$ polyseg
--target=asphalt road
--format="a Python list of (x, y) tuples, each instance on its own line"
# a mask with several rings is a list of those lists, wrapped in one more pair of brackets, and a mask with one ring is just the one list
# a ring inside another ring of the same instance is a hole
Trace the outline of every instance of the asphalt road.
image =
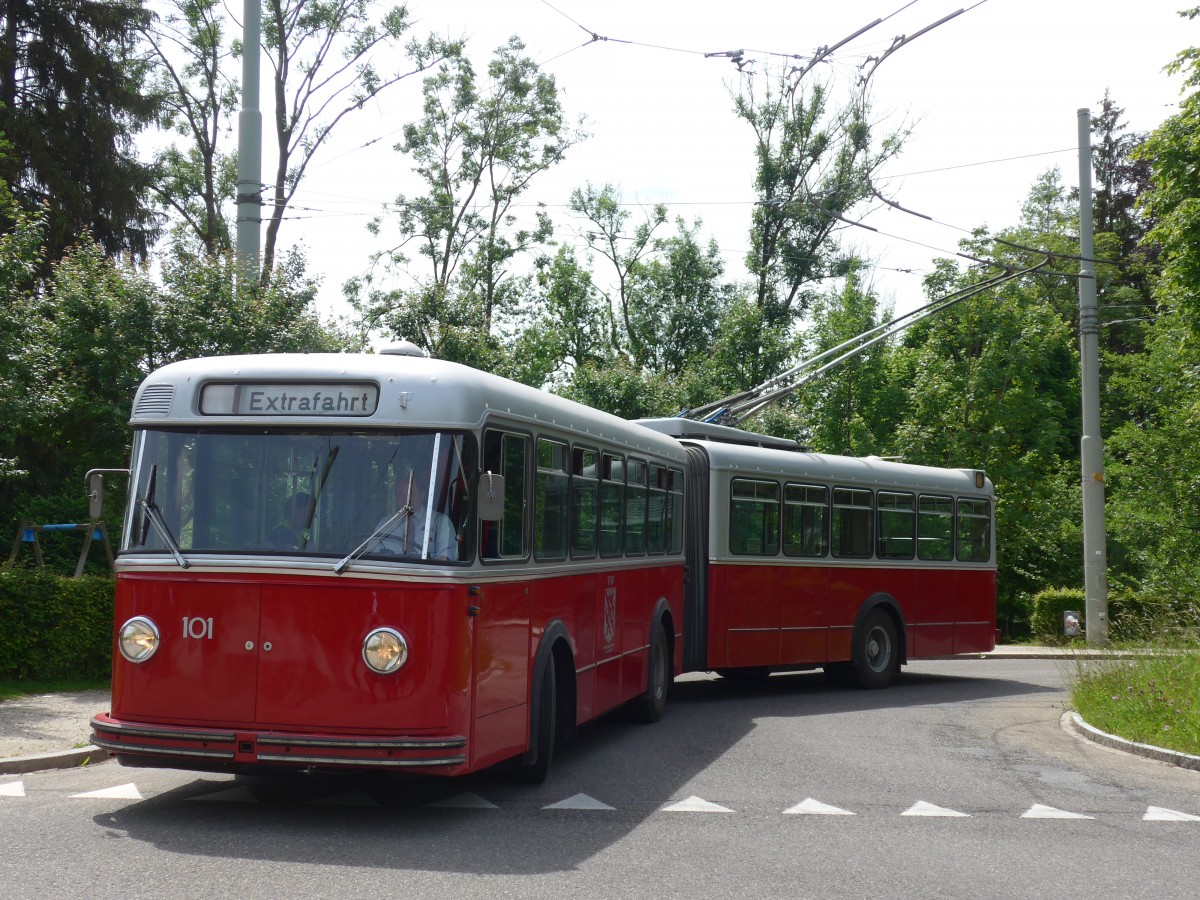
[(584, 729), (544, 785), (518, 786), (493, 773), (452, 781), (384, 776), (315, 777), (268, 781), (104, 765), (0, 778), (0, 896), (7, 897), (510, 897), (1035, 897), (1192, 898), (1200, 879), (1200, 774), (1105, 748), (1081, 739), (1061, 726), (1070, 661), (990, 659), (916, 663), (885, 692), (864, 692), (827, 686), (819, 674), (774, 677), (757, 689), (741, 689), (702, 675), (677, 682), (665, 719), (650, 727), (609, 718)]

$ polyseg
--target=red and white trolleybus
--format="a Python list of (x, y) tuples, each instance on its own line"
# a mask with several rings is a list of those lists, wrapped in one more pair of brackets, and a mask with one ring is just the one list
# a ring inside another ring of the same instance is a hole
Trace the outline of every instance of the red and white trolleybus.
[(226, 771), (279, 767), (409, 769), (454, 776), (510, 760), (522, 778), (544, 779), (556, 747), (575, 727), (622, 705), (645, 722), (661, 717), (672, 677), (690, 669), (759, 676), (774, 670), (820, 667), (867, 687), (882, 687), (908, 658), (992, 649), (995, 624), (995, 559), (992, 487), (981, 471), (938, 469), (801, 452), (791, 442), (679, 419), (629, 421), (463, 366), (413, 355), (402, 346), (376, 355), (286, 354), (202, 359), (168, 365), (147, 377), (134, 399), (130, 489), (117, 568), (112, 709), (92, 719), (92, 742), (128, 764)]

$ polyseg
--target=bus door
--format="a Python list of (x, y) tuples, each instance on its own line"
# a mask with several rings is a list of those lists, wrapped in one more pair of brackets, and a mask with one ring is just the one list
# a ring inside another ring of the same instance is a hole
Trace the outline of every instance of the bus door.
[[(531, 633), (531, 587), (527, 568), (530, 558), (528, 483), (529, 441), (524, 435), (494, 431), (485, 432), (482, 472), (492, 472), (504, 475), (505, 497), (503, 515), (496, 521), (480, 521), (480, 555), (492, 574), (502, 577), (509, 563), (514, 567), (511, 578), (489, 578), (469, 601), (472, 608), (472, 634), (474, 733), (473, 747), (479, 752), (502, 758), (512, 748), (523, 748), (527, 735)], [(471, 764), (487, 764), (484, 758), (476, 757)]]

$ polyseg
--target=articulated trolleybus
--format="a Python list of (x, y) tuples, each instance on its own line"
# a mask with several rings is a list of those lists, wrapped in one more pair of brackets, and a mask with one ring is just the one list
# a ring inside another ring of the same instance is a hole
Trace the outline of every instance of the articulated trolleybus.
[(377, 355), (289, 354), (199, 359), (169, 365), (148, 376), (135, 397), (129, 495), (118, 557), (111, 710), (92, 719), (92, 742), (128, 765), (223, 771), (354, 768), (459, 775), (508, 761), (519, 778), (544, 779), (556, 748), (581, 724), (622, 706), (643, 722), (662, 716), (671, 679), (685, 671), (717, 671), (730, 678), (817, 667), (865, 687), (883, 687), (908, 658), (990, 650), (995, 641), (995, 558), (992, 487), (981, 471), (940, 469), (801, 452), (793, 442), (680, 419), (627, 421), (465, 366), (426, 358), (403, 344)]

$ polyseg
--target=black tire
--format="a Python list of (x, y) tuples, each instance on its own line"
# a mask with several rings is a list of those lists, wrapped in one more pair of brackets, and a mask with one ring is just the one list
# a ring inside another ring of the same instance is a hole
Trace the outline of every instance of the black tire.
[(552, 654), (547, 661), (534, 696), (537, 702), (535, 731), (531, 736), (530, 754), (518, 758), (514, 771), (514, 780), (530, 784), (539, 784), (545, 781), (550, 771), (558, 732), (558, 705), (555, 667)]
[(853, 680), (858, 686), (865, 689), (879, 689), (887, 686), (899, 667), (899, 647), (895, 621), (884, 609), (875, 609), (869, 613), (860, 628), (856, 630), (852, 655)]
[(664, 713), (670, 684), (672, 680), (668, 640), (664, 629), (659, 626), (649, 647), (649, 655), (647, 663), (647, 681), (645, 693), (631, 702), (628, 708), (630, 716), (634, 721), (648, 724), (659, 721)]

